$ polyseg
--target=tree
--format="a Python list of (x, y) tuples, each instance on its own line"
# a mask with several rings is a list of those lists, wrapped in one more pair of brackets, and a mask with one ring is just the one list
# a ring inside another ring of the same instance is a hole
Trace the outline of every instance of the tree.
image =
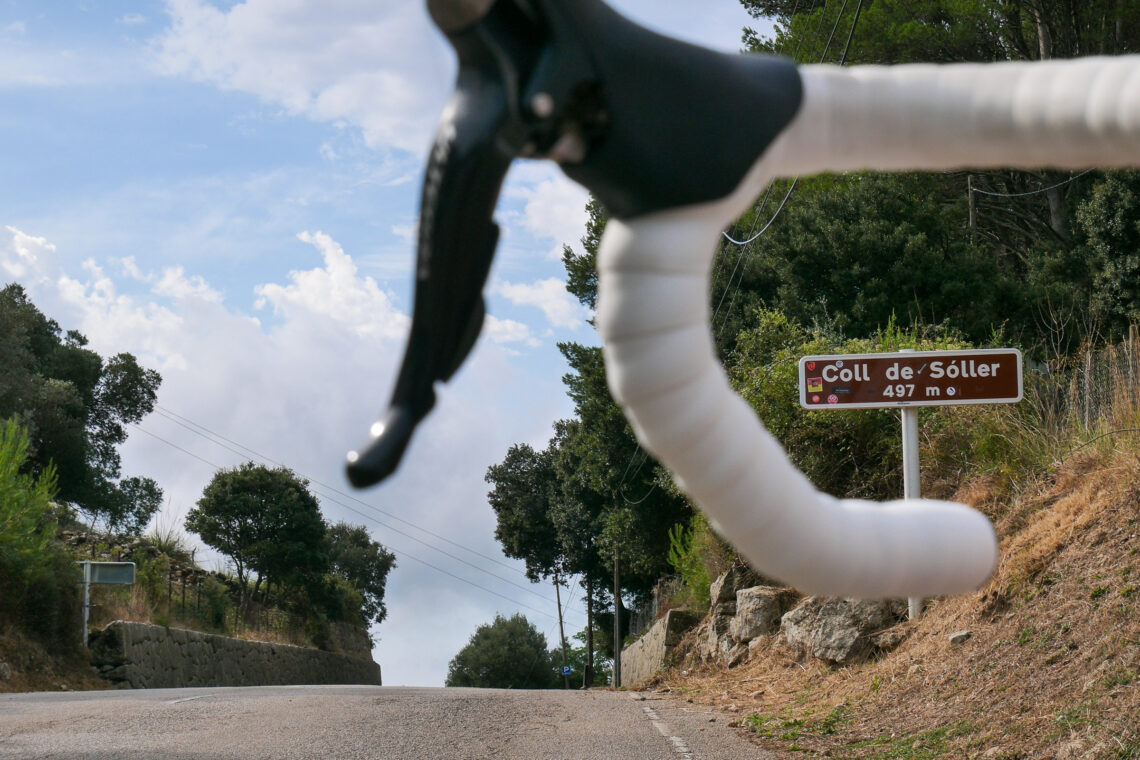
[(445, 685), (451, 687), (519, 688), (541, 689), (554, 688), (558, 685), (552, 653), (548, 651), (545, 637), (520, 613), (508, 618), (497, 615), (492, 623), (479, 626), (467, 644), (450, 662)]
[(273, 583), (299, 589), (312, 579), (322, 577), (329, 568), (327, 529), (321, 516), (318, 501), (308, 490), (307, 482), (285, 468), (272, 469), (250, 462), (232, 469), (219, 471), (205, 488), (202, 497), (186, 516), (185, 529), (199, 535), (204, 542), (230, 559), (243, 589), (243, 606), (265, 584), (267, 588)]
[[(600, 649), (590, 649), (587, 645), (587, 633), (584, 629), (570, 637), (581, 645), (568, 648), (567, 663), (571, 668), (576, 680), (583, 673), (590, 673), (591, 677), (585, 686), (607, 686), (607, 672), (612, 669), (612, 661), (605, 656)], [(590, 651), (594, 652), (591, 660), (589, 655)]]
[(573, 457), (574, 465), (564, 471), (577, 498), (596, 502), (601, 511), (591, 521), (598, 531), (596, 548), (606, 559), (606, 567), (611, 568), (615, 550), (622, 564), (621, 583), (624, 590), (636, 595), (646, 595), (662, 575), (668, 572), (669, 529), (678, 522), (686, 522), (692, 513), (690, 504), (675, 491), (658, 487), (659, 480), (669, 481), (670, 477), (639, 445), (622, 410), (609, 393), (601, 349), (572, 343), (558, 345), (573, 371), (563, 377), (580, 424), (564, 428), (560, 448)]
[(495, 537), (502, 544), (504, 555), (525, 561), (527, 578), (534, 581), (565, 573), (567, 558), (552, 516), (558, 508), (559, 486), (550, 448), (537, 453), (530, 445), (521, 444), (510, 447), (502, 462), (489, 468), (484, 479), (493, 486), (487, 498), (497, 517)]
[(396, 565), (396, 556), (378, 542), (374, 541), (364, 526), (354, 526), (340, 521), (328, 530), (330, 570), (349, 582), (361, 596), (361, 616), (366, 624), (383, 622), (388, 617), (384, 599), (388, 574)]
[(87, 339), (76, 331), (63, 332), (59, 325), (37, 309), (19, 284), (11, 284), (0, 290), (0, 355), (5, 356), (0, 368), (0, 418), (16, 417), (26, 429), (31, 443), (26, 467), (30, 472), (41, 473), (53, 462), (58, 476), (58, 499), (71, 504), (116, 532), (139, 534), (162, 503), (162, 492), (154, 481), (148, 478), (121, 478), (121, 460), (116, 448), (127, 439), (126, 425), (136, 423), (153, 410), (161, 377), (153, 370), (142, 368), (132, 354), (120, 353), (106, 360), (86, 347)]
[(1110, 337), (1126, 333), (1129, 323), (1140, 319), (1140, 172), (1121, 172), (1109, 175), (1097, 182), (1092, 191), (1080, 204), (1075, 215), (1078, 235), (1082, 242), (1078, 260), (1085, 263), (1091, 275), (1092, 304), (1094, 311), (1106, 324)]
[(985, 340), (997, 325), (1013, 321), (1013, 331), (1032, 335), (1035, 329), (1023, 275), (1001, 268), (993, 257), (972, 244), (962, 222), (967, 215), (964, 196), (950, 203), (940, 199), (943, 179), (933, 174), (857, 175), (803, 182), (804, 190), (795, 203), (788, 206), (749, 258), (749, 297), (806, 325), (828, 323), (849, 336), (867, 337), (896, 318), (903, 323), (952, 324), (973, 341)]
[[(955, 171), (926, 178), (923, 192), (913, 175), (853, 178), (842, 191), (856, 196), (883, 192), (894, 182), (900, 198), (909, 196), (916, 212), (946, 207), (938, 226), (945, 232), (937, 237), (950, 262), (966, 263), (960, 243), (947, 247), (948, 233), (968, 232), (976, 263), (991, 265), (976, 271), (996, 274), (997, 280), (978, 297), (968, 287), (965, 295), (944, 294), (925, 307), (924, 322), (933, 309), (976, 341), (992, 303), (1014, 302), (1014, 311), (1007, 316), (1007, 331), (1029, 345), (1037, 341), (1055, 343), (1056, 312), (1079, 313), (1091, 304), (1099, 317), (1118, 322), (1120, 318), (1107, 309), (1095, 271), (1089, 271), (1083, 234), (1089, 225), (1073, 218), (1079, 208), (1088, 207), (1101, 176), (1095, 172), (1075, 177), (1067, 172), (992, 170)], [(1112, 0), (922, 0), (877, 0), (873, 3), (826, 3), (819, 0), (740, 0), (753, 17), (774, 20), (775, 34), (768, 39), (745, 29), (745, 45), (756, 51), (790, 56), (803, 64), (837, 60), (842, 53), (849, 64), (941, 63), (1033, 60), (1134, 52), (1140, 48), (1140, 5)], [(787, 232), (792, 252), (804, 260), (795, 246), (795, 230), (788, 227), (798, 205), (811, 204), (818, 191), (837, 192), (825, 177), (810, 184), (801, 183), (789, 207), (765, 237)], [(890, 207), (855, 198), (865, 221), (850, 233), (856, 242), (868, 228), (892, 222)], [(1069, 320), (1070, 333), (1061, 343), (1066, 350), (1077, 346), (1098, 327), (1089, 320)], [(1131, 266), (1126, 259), (1118, 263), (1094, 258), (1093, 268), (1123, 276), (1128, 291)], [(832, 270), (849, 276), (853, 289), (877, 283), (858, 269), (866, 260)], [(762, 238), (759, 246), (770, 259), (780, 260), (789, 245), (773, 246)], [(843, 301), (825, 303), (831, 316), (846, 317)], [(762, 298), (748, 309), (763, 305), (788, 310), (789, 297), (780, 303)], [(850, 32), (850, 43), (841, 35), (827, 48), (831, 29)], [(812, 220), (824, 220), (822, 207), (812, 213)], [(867, 337), (869, 333), (852, 328), (851, 337)], [(789, 295), (802, 295), (805, 289), (792, 287)], [(1119, 306), (1121, 299), (1109, 296), (1110, 306)], [(912, 228), (918, 213), (908, 215)]]

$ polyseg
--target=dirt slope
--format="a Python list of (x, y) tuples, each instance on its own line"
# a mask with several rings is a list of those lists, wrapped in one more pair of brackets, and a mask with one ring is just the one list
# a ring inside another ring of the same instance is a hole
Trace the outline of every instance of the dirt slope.
[[(1056, 475), (1006, 505), (992, 498), (984, 481), (963, 489), (957, 496), (994, 516), (1004, 548), (1001, 564), (992, 584), (977, 594), (933, 601), (922, 619), (897, 626), (905, 641), (879, 661), (838, 669), (798, 657), (777, 640), (749, 663), (731, 670), (678, 667), (657, 685), (722, 709), (761, 745), (787, 756), (817, 755), (847, 758), (1140, 758), (1140, 619), (1136, 587), (1140, 585), (1140, 460), (1135, 453), (1085, 453), (1060, 467)], [(963, 644), (951, 644), (948, 636), (963, 630), (971, 634)]]

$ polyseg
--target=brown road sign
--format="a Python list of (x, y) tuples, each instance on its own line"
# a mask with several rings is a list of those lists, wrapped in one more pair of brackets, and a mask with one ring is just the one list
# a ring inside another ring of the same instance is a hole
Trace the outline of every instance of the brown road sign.
[(808, 409), (845, 409), (1019, 402), (1023, 395), (1021, 352), (1016, 349), (980, 349), (976, 350), (809, 356), (802, 358), (799, 363), (800, 405)]

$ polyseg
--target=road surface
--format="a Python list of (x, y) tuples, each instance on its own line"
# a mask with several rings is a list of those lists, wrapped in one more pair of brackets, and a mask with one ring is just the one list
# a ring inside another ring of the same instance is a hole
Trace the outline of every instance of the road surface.
[(759, 760), (766, 755), (727, 725), (729, 718), (658, 694), (602, 691), (529, 691), (347, 686), (177, 689), (0, 695), (0, 759), (93, 759), (140, 760), (147, 758), (273, 760), (312, 758), (399, 760), (414, 758), (524, 760)]

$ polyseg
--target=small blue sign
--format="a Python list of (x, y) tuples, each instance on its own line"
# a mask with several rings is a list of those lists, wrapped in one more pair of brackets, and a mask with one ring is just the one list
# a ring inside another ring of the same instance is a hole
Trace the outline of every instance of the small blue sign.
[(568, 665), (563, 665), (561, 668), (561, 675), (568, 676), (572, 674), (572, 667)]

